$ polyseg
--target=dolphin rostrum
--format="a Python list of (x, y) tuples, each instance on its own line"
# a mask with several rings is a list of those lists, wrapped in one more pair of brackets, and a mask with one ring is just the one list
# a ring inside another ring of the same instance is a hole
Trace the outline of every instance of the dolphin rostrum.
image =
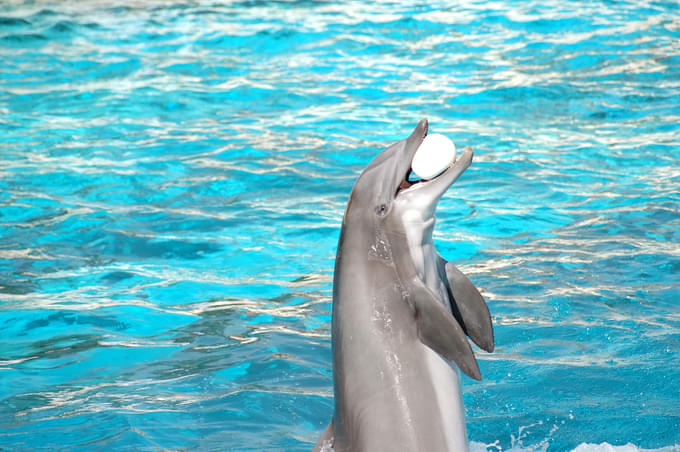
[(469, 147), (440, 175), (430, 180), (410, 181), (411, 162), (428, 129), (428, 121), (423, 118), (408, 138), (391, 145), (377, 156), (360, 175), (353, 187), (344, 217), (336, 256), (333, 286), (332, 341), (335, 411), (330, 423), (315, 446), (314, 451), (356, 452), (399, 451), (466, 451), (468, 447), (458, 372), (449, 364), (454, 363), (470, 377), (479, 380), (482, 376), (467, 337), (490, 353), (494, 347), (493, 330), (488, 307), (477, 289), (465, 275), (441, 257), (434, 248), (432, 236), (437, 202), (447, 189), (470, 165), (474, 153)]

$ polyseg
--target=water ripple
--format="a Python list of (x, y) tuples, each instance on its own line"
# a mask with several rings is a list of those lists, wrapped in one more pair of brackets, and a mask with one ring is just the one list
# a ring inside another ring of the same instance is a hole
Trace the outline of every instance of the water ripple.
[(656, 448), (680, 444), (677, 404), (679, 335), (680, 207), (680, 50), (677, 45), (680, 17), (676, 3), (663, 1), (485, 2), (277, 2), (131, 1), (122, 6), (109, 0), (93, 2), (14, 2), (0, 7), (0, 328), (0, 443), (11, 449), (53, 448), (132, 450), (250, 448), (254, 450), (308, 450), (333, 411), (329, 325), (334, 254), (345, 204), (356, 175), (381, 148), (405, 135), (421, 117), (429, 117), (431, 128), (475, 149), (475, 162), (440, 203), (435, 239), (440, 252), (466, 272), (487, 297), (496, 326), (497, 352), (479, 355), (484, 381), (464, 381), (469, 438), (495, 448), (572, 450), (584, 441)]

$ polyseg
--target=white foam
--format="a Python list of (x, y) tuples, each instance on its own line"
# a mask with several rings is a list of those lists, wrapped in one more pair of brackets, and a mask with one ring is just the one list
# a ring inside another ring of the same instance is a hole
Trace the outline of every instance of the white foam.
[[(588, 443), (582, 443), (570, 452), (680, 452), (680, 444), (654, 449), (644, 449), (630, 443), (623, 445), (614, 445), (607, 443), (596, 444)], [(491, 451), (516, 452), (533, 452), (546, 451), (548, 447), (546, 443), (536, 446), (513, 446), (509, 449), (502, 449), (497, 443), (487, 444), (472, 441), (470, 444), (470, 452), (487, 452)]]
[[(640, 448), (630, 443), (621, 446), (617, 446), (606, 443), (596, 444), (582, 443), (570, 452), (680, 452), (680, 445), (667, 446), (656, 449), (646, 449)], [(498, 442), (487, 445), (483, 443), (471, 441), (469, 445), (469, 452), (543, 452), (548, 450), (548, 443), (542, 443), (537, 446), (513, 446), (509, 449), (502, 449), (498, 444)], [(331, 444), (332, 439), (323, 443), (321, 448), (321, 452), (335, 452)]]
[(657, 449), (646, 449), (640, 448), (630, 443), (619, 446), (612, 445), (608, 443), (594, 444), (582, 443), (571, 452), (675, 452), (680, 451), (680, 445), (668, 446)]

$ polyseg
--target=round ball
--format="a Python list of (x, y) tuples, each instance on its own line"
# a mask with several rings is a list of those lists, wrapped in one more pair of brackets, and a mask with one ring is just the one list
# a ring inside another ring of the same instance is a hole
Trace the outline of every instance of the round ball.
[(413, 172), (419, 177), (426, 180), (434, 178), (446, 170), (455, 159), (456, 153), (456, 149), (454, 143), (445, 135), (433, 133), (426, 136), (416, 152), (411, 165)]

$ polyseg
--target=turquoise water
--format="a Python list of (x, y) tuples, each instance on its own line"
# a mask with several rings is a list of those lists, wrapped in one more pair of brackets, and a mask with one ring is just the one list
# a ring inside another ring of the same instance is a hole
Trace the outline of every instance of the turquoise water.
[(0, 5), (0, 450), (309, 450), (332, 414), (330, 327), (332, 272), (342, 213), (355, 177), (381, 148), (408, 135), (421, 117), (429, 118), (430, 129), (476, 149), (475, 162), (440, 202), (435, 237), (439, 252), (466, 272), (487, 298), (495, 324), (497, 349), (493, 355), (478, 351), (483, 381), (463, 380), (469, 437), (477, 450), (599, 450), (597, 444), (680, 451), (680, 11), (676, 2), (649, 1), (431, 2), (199, 2), (137, 1), (48, 2), (24, 0)]

